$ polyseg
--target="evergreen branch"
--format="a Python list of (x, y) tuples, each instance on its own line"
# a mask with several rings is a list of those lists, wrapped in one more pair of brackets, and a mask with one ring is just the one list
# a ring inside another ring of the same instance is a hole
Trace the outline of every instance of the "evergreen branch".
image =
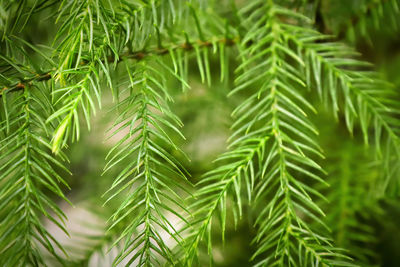
[(4, 96), (3, 95), (3, 94), (17, 91), (22, 90), (31, 85), (35, 82), (38, 82), (50, 80), (52, 78), (51, 71), (40, 74), (36, 74), (31, 77), (27, 79), (23, 79), (23, 80), (10, 86), (11, 87), (3, 87), (0, 91), (0, 97)]
[[(200, 183), (208, 183), (197, 192), (198, 201), (194, 203), (193, 208), (199, 216), (194, 232), (190, 236), (191, 240), (186, 261), (191, 265), (199, 243), (206, 235), (210, 255), (212, 247), (211, 236), (212, 216), (217, 213), (220, 204), (221, 229), (223, 234), (225, 227), (227, 193), (233, 188), (237, 206), (237, 213), (241, 214), (241, 180), (245, 180), (250, 202), (254, 193), (253, 206), (261, 208), (256, 223), (259, 227), (255, 242), (259, 243), (259, 247), (252, 259), (262, 254), (269, 255), (257, 264), (267, 266), (275, 265), (284, 266), (297, 264), (295, 259), (304, 257), (308, 264), (322, 263), (328, 265), (342, 265), (345, 257), (333, 248), (328, 240), (316, 233), (307, 226), (307, 220), (314, 220), (325, 226), (317, 216), (324, 216), (320, 209), (312, 200), (311, 196), (323, 197), (319, 193), (307, 185), (311, 181), (324, 183), (321, 177), (313, 172), (322, 172), (322, 168), (306, 154), (321, 156), (320, 149), (310, 135), (317, 132), (308, 120), (306, 113), (299, 104), (315, 110), (297, 91), (299, 86), (305, 86), (298, 71), (290, 65), (290, 59), (303, 66), (303, 61), (292, 52), (278, 17), (285, 14), (285, 10), (270, 1), (266, 4), (257, 0), (251, 7), (258, 6), (254, 13), (246, 14), (249, 19), (245, 21), (245, 25), (254, 25), (243, 39), (241, 56), (244, 62), (236, 70), (245, 72), (236, 79), (238, 85), (231, 93), (237, 93), (253, 86), (261, 87), (234, 111), (234, 115), (240, 115), (232, 127), (236, 130), (231, 138), (233, 149), (220, 157), (218, 161), (229, 161), (215, 170), (208, 172)], [(247, 13), (251, 8), (245, 7), (242, 13)], [(251, 46), (247, 45), (248, 40), (253, 40)], [(298, 216), (300, 211), (304, 216)]]
[(176, 26), (176, 23), (184, 20), (186, 16), (185, 16), (189, 6), (187, 0), (177, 0), (161, 1), (163, 0), (148, 1), (134, 2), (123, 0), (120, 4), (121, 13), (128, 18), (127, 25), (132, 25), (132, 27), (128, 27), (128, 35), (136, 36), (127, 43), (131, 50), (136, 50), (144, 46), (155, 32), (158, 31)]
[[(238, 42), (238, 37), (232, 38), (224, 38), (226, 37), (219, 38), (215, 37), (205, 41), (197, 40), (189, 43), (185, 42), (178, 44), (172, 44), (164, 45), (162, 48), (154, 47), (143, 50), (119, 54), (117, 62), (115, 57), (111, 56), (107, 58), (107, 62), (110, 63), (115, 62), (119, 63), (124, 60), (132, 59), (140, 61), (148, 57), (155, 56), (161, 56), (168, 55), (172, 51), (176, 51), (180, 50), (189, 52), (194, 50), (193, 43), (200, 47), (198, 48), (217, 46), (223, 45), (226, 46), (232, 46)], [(9, 86), (4, 87), (0, 89), (0, 98), (5, 93), (13, 92), (21, 90), (30, 85), (36, 82), (49, 81), (47, 80), (56, 79), (55, 75), (56, 71), (51, 70), (40, 73), (36, 73), (31, 76)], [(86, 60), (82, 60), (79, 66), (84, 66), (90, 63)], [(106, 61), (102, 60), (103, 64)]]
[[(59, 97), (58, 102), (62, 101), (63, 106), (47, 119), (48, 122), (58, 118), (62, 119), (54, 133), (53, 144), (52, 148), (53, 152), (58, 152), (60, 148), (66, 145), (70, 133), (72, 141), (80, 139), (80, 124), (78, 111), (82, 108), (87, 125), (90, 131), (90, 121), (91, 113), (95, 111), (93, 96), (97, 97), (98, 105), (101, 106), (100, 95), (100, 75), (104, 74), (107, 80), (109, 87), (113, 89), (107, 57), (109, 49), (118, 61), (118, 52), (119, 45), (115, 36), (121, 32), (121, 26), (114, 21), (112, 5), (108, 9), (104, 1), (88, 1), (76, 0), (68, 2), (64, 1), (60, 7), (60, 12), (58, 18), (69, 12), (65, 21), (56, 35), (56, 41), (62, 39), (57, 49), (57, 56), (60, 62), (56, 72), (54, 74), (56, 82), (59, 79), (61, 86), (65, 84), (64, 79), (66, 77), (72, 80), (75, 78), (77, 82), (73, 85), (64, 87), (55, 90), (53, 94)], [(79, 66), (81, 59), (84, 55), (87, 55), (88, 64), (84, 66)], [(98, 31), (105, 32), (105, 36), (94, 35)]]
[(242, 213), (241, 188), (242, 180), (246, 180), (246, 188), (248, 193), (249, 201), (251, 201), (251, 194), (253, 190), (255, 177), (254, 178), (255, 167), (253, 162), (255, 158), (261, 154), (269, 135), (263, 138), (251, 137), (247, 138), (240, 142), (237, 142), (233, 145), (234, 149), (223, 154), (215, 162), (223, 162), (229, 159), (234, 159), (227, 163), (205, 174), (203, 178), (196, 186), (201, 186), (196, 192), (194, 197), (198, 200), (190, 206), (190, 210), (193, 210), (193, 215), (196, 219), (191, 226), (193, 229), (186, 238), (188, 241), (189, 246), (184, 260), (186, 265), (191, 266), (195, 257), (198, 252), (198, 247), (201, 241), (206, 238), (208, 246), (208, 252), (211, 258), (212, 245), (211, 234), (212, 217), (220, 211), (222, 237), (223, 243), (225, 239), (226, 219), (227, 208), (226, 207), (228, 198), (231, 194), (235, 195), (236, 205), (233, 209), (235, 220), (235, 225), (238, 219), (237, 216), (241, 217)]
[[(267, 154), (261, 162), (262, 171), (256, 188), (255, 207), (261, 208), (255, 223), (259, 229), (254, 241), (259, 245), (252, 259), (265, 255), (258, 265), (266, 266), (311, 265), (321, 263), (328, 266), (350, 265), (344, 256), (332, 246), (327, 238), (320, 235), (308, 226), (308, 221), (315, 221), (327, 228), (319, 217), (324, 216), (323, 211), (313, 202), (312, 197), (323, 198), (317, 191), (308, 186), (312, 180), (319, 183), (325, 183), (318, 173), (324, 171), (310, 156), (321, 156), (320, 149), (312, 137), (318, 132), (307, 118), (307, 114), (300, 104), (314, 110), (310, 104), (300, 94), (297, 89), (305, 86), (300, 74), (292, 65), (304, 66), (304, 62), (292, 51), (285, 31), (279, 17), (287, 15), (287, 10), (269, 1), (265, 3), (261, 1), (256, 1), (260, 6), (254, 10), (245, 8), (242, 12), (247, 15), (246, 25), (253, 24), (254, 26), (243, 39), (244, 43), (248, 39), (256, 39), (253, 45), (243, 51), (243, 62), (238, 69), (246, 71), (236, 79), (240, 85), (236, 88), (235, 92), (260, 84), (260, 88), (253, 97), (254, 103), (246, 103), (239, 108), (245, 118), (250, 119), (249, 126), (245, 125), (247, 131), (260, 120), (269, 131), (272, 138), (266, 145)], [(254, 114), (252, 109), (246, 111), (245, 106), (255, 106), (260, 102), (264, 107), (259, 114)], [(265, 62), (257, 60), (263, 56), (270, 58)], [(298, 263), (297, 258), (303, 259)]]
[(127, 162), (107, 193), (115, 191), (106, 202), (119, 196), (126, 190), (130, 191), (121, 205), (111, 218), (113, 222), (109, 229), (114, 229), (117, 225), (122, 225), (124, 230), (113, 245), (123, 242), (122, 249), (115, 260), (114, 266), (128, 257), (128, 265), (134, 263), (138, 266), (149, 266), (153, 264), (160, 264), (160, 260), (173, 264), (175, 259), (166, 238), (171, 238), (178, 246), (182, 246), (182, 240), (178, 233), (177, 224), (171, 220), (176, 220), (187, 223), (181, 212), (187, 212), (182, 198), (175, 190), (187, 191), (178, 181), (186, 180), (185, 173), (181, 166), (171, 153), (154, 140), (159, 140), (174, 149), (178, 149), (164, 130), (169, 130), (181, 134), (175, 125), (181, 126), (181, 122), (168, 108), (164, 99), (161, 95), (164, 94), (167, 100), (171, 100), (157, 73), (149, 66), (150, 62), (143, 62), (133, 71), (128, 66), (127, 69), (130, 79), (130, 95), (119, 104), (119, 109), (123, 111), (116, 123), (114, 135), (124, 130), (129, 131), (113, 148), (107, 156), (109, 160), (104, 170), (106, 171), (130, 158), (137, 160)]
[[(115, 36), (121, 32), (120, 26), (114, 18), (112, 6), (107, 7), (103, 1), (91, 1), (76, 0), (72, 1), (63, 1), (58, 16), (59, 20), (64, 14), (68, 14), (56, 35), (55, 41), (61, 41), (56, 50), (60, 63), (56, 74), (62, 79), (63, 71), (66, 70), (79, 68), (83, 54), (89, 56), (85, 59), (90, 63), (93, 64), (107, 56), (107, 49), (110, 49), (113, 55), (118, 59), (118, 44)], [(105, 35), (98, 35), (97, 32), (103, 32)]]
[[(56, 248), (66, 253), (58, 242), (43, 226), (42, 216), (47, 218), (67, 234), (63, 225), (66, 218), (64, 213), (48, 196), (48, 191), (68, 202), (58, 184), (60, 182), (67, 186), (67, 184), (55, 170), (55, 166), (68, 172), (61, 162), (49, 153), (50, 144), (46, 136), (48, 129), (44, 122), (43, 114), (47, 112), (44, 108), (48, 103), (43, 99), (47, 94), (38, 87), (40, 94), (31, 92), (30, 88), (24, 88), (22, 94), (7, 96), (9, 103), (5, 102), (4, 107), (10, 115), (9, 119), (2, 122), (0, 126), (1, 131), (12, 132), (6, 138), (0, 141), (0, 157), (1, 167), (0, 182), (2, 186), (0, 193), (0, 219), (0, 232), (1, 236), (0, 249), (0, 262), (2, 266), (23, 266), (43, 264), (43, 257), (39, 247), (41, 246), (62, 263), (62, 258), (55, 252)], [(65, 155), (60, 154), (61, 160), (66, 161)]]
[[(400, 113), (400, 104), (391, 99), (398, 95), (389, 84), (378, 77), (377, 73), (364, 69), (371, 64), (352, 58), (357, 54), (351, 49), (339, 43), (329, 43), (325, 41), (328, 37), (311, 30), (306, 30), (294, 25), (285, 25), (288, 36), (304, 53), (298, 55), (304, 58), (307, 70), (306, 77), (308, 85), (314, 84), (321, 98), (326, 105), (330, 105), (336, 117), (339, 111), (344, 112), (346, 124), (349, 132), (353, 133), (354, 121), (359, 120), (365, 143), (368, 144), (370, 139), (374, 140), (378, 155), (382, 155), (381, 147), (384, 145), (396, 154), (396, 159), (400, 159), (400, 129), (398, 119), (394, 118)], [(390, 172), (397, 168), (386, 164), (385, 171), (387, 177), (385, 182), (386, 187), (390, 180)], [(392, 152), (386, 152), (385, 157), (387, 163), (392, 160)], [(370, 133), (370, 126), (374, 126), (374, 133)], [(390, 189), (396, 191), (397, 187)]]

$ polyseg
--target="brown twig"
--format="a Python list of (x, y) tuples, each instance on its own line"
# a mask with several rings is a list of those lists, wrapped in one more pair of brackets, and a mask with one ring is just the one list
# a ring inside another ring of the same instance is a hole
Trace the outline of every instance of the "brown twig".
[[(180, 49), (186, 51), (191, 51), (196, 46), (200, 48), (207, 47), (212, 47), (213, 42), (209, 41), (205, 41), (197, 40), (199, 41), (189, 43), (185, 42), (181, 44), (177, 44), (171, 45), (167, 48), (162, 47), (162, 48), (157, 47), (146, 50), (137, 51), (123, 54), (119, 56), (118, 63), (124, 59), (128, 59), (141, 60), (151, 55), (159, 55), (161, 56), (167, 54), (171, 50), (175, 51)], [(53, 76), (54, 69), (50, 71), (39, 74), (35, 74), (31, 77), (23, 79), (19, 82), (12, 85), (8, 87), (0, 88), (0, 98), (5, 93), (17, 91), (24, 89), (28, 84), (35, 82), (45, 81), (50, 80)], [(239, 38), (238, 37), (234, 38), (222, 38), (214, 41), (218, 43), (223, 43), (227, 45), (227, 46), (231, 46), (238, 42)], [(110, 62), (114, 62), (115, 58), (111, 56), (107, 60)], [(81, 63), (85, 64), (88, 63), (84, 61)]]
[(40, 74), (36, 74), (33, 76), (29, 78), (24, 79), (19, 82), (12, 85), (8, 87), (4, 87), (0, 89), (0, 98), (5, 92), (10, 93), (8, 92), (18, 91), (24, 89), (27, 85), (32, 83), (34, 81), (45, 81), (51, 79), (51, 71)]

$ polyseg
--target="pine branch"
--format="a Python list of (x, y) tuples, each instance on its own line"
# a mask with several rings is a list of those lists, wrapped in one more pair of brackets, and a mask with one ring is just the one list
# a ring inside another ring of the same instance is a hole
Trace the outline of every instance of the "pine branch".
[(119, 104), (119, 108), (122, 112), (115, 125), (114, 135), (124, 130), (129, 131), (114, 147), (107, 156), (109, 160), (106, 166), (105, 172), (131, 158), (135, 160), (128, 160), (122, 170), (107, 193), (114, 192), (106, 202), (117, 197), (124, 191), (129, 191), (120, 207), (113, 215), (111, 229), (119, 225), (125, 225), (122, 233), (113, 245), (123, 242), (122, 250), (114, 261), (115, 266), (128, 256), (128, 264), (135, 264), (139, 266), (148, 266), (166, 261), (173, 264), (176, 260), (165, 238), (171, 238), (178, 246), (182, 246), (182, 240), (178, 233), (177, 224), (171, 220), (176, 220), (187, 223), (181, 212), (187, 212), (182, 197), (174, 190), (187, 191), (179, 182), (186, 180), (185, 173), (178, 161), (164, 148), (155, 139), (159, 140), (174, 149), (178, 149), (164, 130), (170, 130), (182, 136), (176, 126), (181, 126), (181, 122), (168, 108), (162, 95), (165, 95), (166, 100), (171, 100), (158, 73), (150, 66), (150, 62), (143, 62), (133, 71), (127, 66), (130, 82), (130, 95)]
[[(115, 62), (120, 63), (124, 60), (132, 59), (140, 61), (148, 57), (169, 55), (169, 53), (178, 51), (179, 50), (189, 52), (193, 51), (194, 48), (192, 44), (196, 44), (200, 49), (204, 47), (209, 47), (209, 48), (222, 45), (227, 46), (232, 46), (238, 42), (238, 37), (233, 38), (229, 38), (221, 37), (223, 38), (213, 37), (208, 40), (204, 41), (199, 40), (188, 43), (184, 42), (179, 44), (164, 44), (162, 48), (154, 47), (149, 48), (144, 50), (136, 51), (129, 53), (123, 53), (118, 56), (118, 60), (111, 56), (107, 58), (107, 62), (110, 63)], [(56, 71), (51, 70), (40, 73), (34, 73), (31, 77), (23, 79), (22, 80), (7, 87), (3, 87), (0, 91), (0, 98), (4, 93), (8, 93), (17, 91), (22, 90), (27, 86), (31, 85), (36, 82), (41, 82), (56, 79), (55, 75)], [(79, 66), (84, 66), (88, 64), (88, 60), (82, 60)], [(104, 60), (102, 60), (102, 61), (104, 65)]]
[(208, 246), (208, 252), (211, 258), (212, 246), (211, 234), (212, 228), (212, 220), (214, 216), (220, 212), (220, 220), (222, 232), (222, 240), (225, 241), (225, 236), (227, 209), (227, 201), (232, 193), (235, 197), (235, 205), (233, 209), (236, 224), (238, 219), (237, 216), (242, 217), (242, 187), (242, 180), (245, 180), (249, 199), (250, 202), (255, 181), (255, 167), (253, 162), (255, 158), (259, 157), (269, 136), (262, 138), (250, 137), (230, 145), (235, 148), (223, 154), (215, 162), (223, 162), (232, 158), (231, 162), (227, 163), (205, 174), (202, 180), (195, 186), (201, 186), (195, 194), (196, 201), (190, 206), (190, 210), (193, 210), (193, 216), (198, 219), (193, 221), (191, 227), (194, 228), (187, 238), (189, 246), (184, 260), (186, 265), (191, 266), (193, 261), (196, 256), (201, 241), (205, 239)]
[[(317, 216), (325, 216), (312, 200), (311, 196), (322, 197), (319, 193), (307, 185), (311, 181), (325, 183), (316, 172), (322, 172), (321, 167), (309, 156), (321, 156), (320, 149), (311, 136), (317, 132), (307, 118), (306, 112), (300, 106), (305, 106), (313, 112), (314, 108), (301, 96), (300, 88), (305, 86), (300, 74), (293, 65), (304, 65), (303, 61), (292, 51), (278, 17), (286, 14), (286, 10), (276, 5), (271, 0), (266, 4), (261, 1), (256, 1), (242, 10), (248, 19), (243, 25), (254, 25), (243, 38), (241, 55), (243, 62), (236, 71), (244, 71), (236, 80), (238, 86), (231, 92), (233, 94), (256, 86), (260, 88), (232, 113), (238, 117), (232, 127), (236, 130), (232, 136), (231, 151), (224, 154), (217, 160), (228, 162), (207, 174), (200, 184), (207, 183), (197, 193), (197, 202), (192, 206), (199, 218), (191, 238), (187, 261), (190, 265), (195, 256), (198, 244), (205, 237), (207, 241), (209, 254), (212, 250), (211, 233), (212, 216), (220, 213), (222, 233), (224, 233), (226, 216), (226, 198), (230, 190), (234, 191), (237, 213), (241, 214), (241, 185), (244, 180), (253, 209), (260, 208), (256, 222), (259, 228), (255, 241), (259, 247), (252, 259), (262, 255), (267, 255), (258, 265), (268, 266), (273, 265), (285, 266), (289, 264), (297, 265), (297, 257), (304, 258), (301, 264), (314, 264), (318, 262), (328, 265), (342, 265), (341, 260), (346, 258), (333, 248), (328, 239), (316, 233), (308, 227), (308, 220), (314, 220), (324, 225)], [(298, 216), (300, 211), (304, 216)], [(251, 39), (251, 46), (247, 45)]]
[[(93, 97), (96, 97), (99, 106), (101, 107), (100, 94), (100, 74), (104, 75), (110, 88), (114, 88), (110, 76), (110, 70), (107, 59), (109, 49), (117, 59), (119, 45), (115, 36), (121, 31), (119, 24), (115, 21), (112, 6), (107, 7), (105, 3), (101, 1), (94, 2), (90, 1), (75, 0), (69, 2), (63, 1), (60, 7), (60, 12), (58, 15), (58, 19), (69, 12), (58, 32), (55, 41), (61, 40), (60, 44), (57, 49), (57, 55), (60, 62), (56, 72), (54, 74), (55, 80), (59, 80), (62, 86), (65, 84), (64, 79), (75, 80), (75, 84), (59, 88), (54, 90), (53, 94), (58, 97), (57, 102), (62, 101), (63, 106), (47, 119), (48, 122), (58, 118), (62, 120), (54, 132), (53, 144), (52, 148), (53, 152), (58, 152), (60, 148), (66, 145), (70, 133), (72, 141), (80, 139), (80, 122), (78, 110), (82, 109), (89, 131), (91, 112), (95, 113), (95, 109)], [(87, 56), (88, 65), (83, 66), (79, 65), (83, 56)], [(105, 36), (100, 36), (94, 33), (101, 31), (105, 33)]]
[[(355, 59), (356, 52), (344, 45), (325, 41), (328, 37), (311, 30), (307, 30), (293, 25), (287, 25), (288, 38), (302, 51), (298, 56), (304, 58), (306, 74), (306, 83), (315, 86), (320, 97), (325, 104), (331, 106), (333, 114), (337, 115), (339, 111), (344, 113), (347, 127), (350, 133), (353, 133), (354, 123), (358, 119), (366, 145), (372, 139), (378, 155), (382, 155), (382, 147), (389, 148), (384, 155), (386, 159), (385, 172), (385, 182), (386, 186), (391, 182), (395, 182), (395, 187), (389, 189), (395, 192), (398, 190), (398, 182), (392, 181), (393, 171), (397, 171), (396, 162), (400, 157), (400, 129), (396, 117), (400, 112), (400, 105), (392, 99), (398, 95), (390, 84), (380, 79), (378, 74), (368, 69), (369, 63)], [(393, 153), (396, 158), (395, 163), (391, 164)], [(374, 130), (372, 135), (370, 129), (373, 125)]]
[[(313, 139), (318, 132), (308, 120), (306, 111), (299, 106), (306, 106), (313, 112), (312, 106), (301, 95), (300, 88), (305, 86), (301, 74), (294, 68), (305, 64), (292, 50), (282, 23), (278, 17), (287, 15), (288, 11), (270, 1), (265, 4), (260, 1), (258, 9), (250, 10), (245, 8), (243, 12), (249, 19), (244, 21), (248, 26), (252, 20), (254, 26), (243, 39), (257, 39), (254, 45), (244, 50), (243, 56), (244, 60), (238, 69), (245, 69), (244, 73), (237, 79), (240, 83), (236, 91), (242, 90), (252, 85), (262, 85), (255, 95), (262, 99), (269, 99), (262, 105), (266, 108), (257, 115), (244, 107), (257, 105), (257, 101), (252, 104), (247, 103), (240, 108), (246, 118), (251, 119), (262, 120), (269, 129), (271, 140), (264, 150), (268, 151), (261, 164), (262, 170), (256, 190), (255, 205), (262, 208), (255, 223), (259, 228), (254, 242), (258, 243), (258, 249), (251, 259), (265, 255), (258, 265), (266, 266), (275, 265), (283, 266), (299, 264), (297, 258), (302, 258), (301, 264), (311, 265), (318, 263), (329, 266), (347, 264), (343, 262), (346, 258), (333, 248), (328, 239), (318, 234), (307, 225), (309, 220), (315, 221), (326, 227), (319, 218), (325, 215), (314, 202), (311, 197), (324, 198), (321, 194), (309, 186), (310, 182), (325, 183), (319, 175), (324, 170), (310, 157), (315, 156), (321, 156), (321, 150)], [(258, 61), (263, 55), (269, 58), (266, 62)], [(256, 125), (257, 121), (251, 121), (250, 125)]]
[[(122, 12), (117, 14), (123, 16), (121, 20), (116, 19), (116, 14), (113, 8), (102, 1), (98, 2), (76, 0), (69, 2), (65, 1), (61, 3), (57, 19), (64, 18), (64, 22), (57, 33), (56, 40), (60, 42), (56, 54), (60, 62), (57, 70), (27, 78), (3, 88), (0, 97), (6, 91), (10, 92), (18, 90), (24, 87), (26, 83), (43, 80), (52, 79), (60, 82), (61, 88), (55, 89), (53, 93), (57, 99), (56, 103), (62, 102), (63, 106), (48, 119), (47, 123), (56, 119), (61, 120), (54, 134), (52, 152), (57, 152), (70, 140), (79, 140), (80, 134), (80, 110), (82, 110), (89, 130), (91, 114), (95, 112), (94, 97), (96, 98), (99, 106), (101, 106), (100, 76), (103, 74), (106, 78), (109, 87), (113, 88), (109, 64), (111, 60), (116, 64), (120, 61), (119, 54), (127, 58), (134, 58), (139, 60), (146, 56), (155, 54), (159, 55), (168, 54), (172, 57), (175, 67), (176, 74), (178, 64), (181, 68), (181, 75), (183, 74), (182, 67), (182, 57), (178, 51), (178, 63), (175, 58), (174, 51), (180, 49), (187, 51), (194, 49), (198, 55), (201, 48), (204, 53), (204, 62), (208, 81), (210, 82), (207, 47), (211, 46), (215, 49), (218, 45), (222, 50), (226, 46), (234, 43), (232, 38), (224, 38), (207, 40), (203, 39), (193, 43), (186, 38), (185, 42), (180, 45), (173, 45), (166, 47), (161, 45), (161, 37), (158, 35), (158, 47), (148, 51), (145, 47), (153, 30), (163, 26), (163, 14), (159, 25), (158, 22), (156, 9), (158, 5), (162, 9), (164, 5), (160, 3), (150, 5), (131, 5), (125, 2), (121, 3)], [(156, 24), (151, 26), (145, 21), (143, 16), (148, 13), (149, 8), (153, 9), (151, 13)], [(138, 44), (129, 44), (131, 35), (136, 37), (136, 32), (141, 32), (142, 36)], [(122, 48), (127, 44), (130, 49), (135, 48), (141, 49), (131, 53), (122, 52)], [(204, 75), (202, 59), (198, 59), (199, 67), (204, 80)], [(65, 78), (76, 83), (72, 85), (65, 84)], [(134, 24), (135, 34), (131, 34), (130, 23)], [(102, 31), (106, 33), (105, 37), (99, 37), (97, 33)], [(127, 17), (125, 12), (133, 12), (134, 17)], [(174, 11), (170, 2), (170, 11)], [(182, 78), (183, 87), (186, 83)], [(121, 27), (126, 22), (126, 28)], [(222, 62), (221, 68), (226, 64)], [(126, 39), (122, 40), (125, 34)], [(115, 97), (117, 92), (113, 92)]]
[[(68, 186), (61, 176), (55, 171), (55, 167), (68, 171), (59, 160), (53, 157), (49, 151), (50, 142), (46, 137), (48, 129), (44, 122), (43, 114), (47, 111), (42, 109), (48, 104), (43, 98), (47, 95), (41, 88), (36, 88), (40, 94), (32, 94), (30, 88), (25, 88), (21, 95), (6, 96), (7, 100), (11, 102), (3, 106), (10, 115), (8, 119), (2, 122), (0, 126), (1, 131), (5, 131), (10, 133), (6, 138), (0, 141), (0, 155), (1, 169), (0, 182), (2, 186), (0, 193), (0, 219), (0, 232), (1, 236), (0, 249), (0, 263), (4, 266), (23, 266), (43, 264), (43, 255), (39, 248), (41, 246), (62, 263), (62, 260), (55, 250), (59, 249), (66, 253), (58, 242), (43, 226), (42, 217), (46, 217), (68, 235), (63, 225), (66, 218), (64, 212), (48, 197), (48, 191), (68, 202), (58, 184), (60, 182)], [(62, 162), (66, 160), (64, 155), (60, 154)]]

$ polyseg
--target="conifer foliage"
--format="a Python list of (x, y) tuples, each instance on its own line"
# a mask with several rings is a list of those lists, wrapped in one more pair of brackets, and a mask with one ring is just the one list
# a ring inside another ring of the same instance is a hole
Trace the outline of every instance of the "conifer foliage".
[[(397, 35), (400, 16), (398, 0), (359, 0), (358, 8), (352, 6), (339, 23), (333, 17), (344, 14), (341, 1), (277, 0), (226, 1), (200, 0), (30, 0), (10, 1), (0, 0), (0, 266), (68, 266), (87, 265), (92, 257), (105, 252), (113, 266), (195, 266), (226, 264), (219, 254), (227, 253), (233, 235), (251, 236), (249, 243), (239, 245), (247, 248), (246, 263), (251, 266), (367, 266), (380, 263), (379, 255), (374, 249), (377, 239), (373, 218), (386, 213), (380, 203), (390, 198), (396, 200), (399, 192), (400, 140), (400, 100), (396, 85), (384, 79), (353, 45), (359, 40), (372, 43), (371, 33), (382, 28)], [(75, 188), (68, 185), (74, 174), (69, 171), (70, 148), (82, 142), (82, 137), (98, 123), (94, 115), (111, 102), (114, 117), (105, 142), (111, 142), (100, 179), (108, 185), (101, 194), (103, 202), (94, 209), (110, 215), (105, 220), (107, 230), (99, 237), (88, 237), (96, 243), (79, 244), (87, 248), (84, 258), (75, 258), (49, 229), (49, 224), (53, 224), (68, 236), (64, 201), (73, 205)], [(177, 103), (198, 89), (194, 85), (198, 78), (215, 101), (227, 91), (224, 101), (232, 108), (230, 134), (227, 146), (216, 159), (209, 158), (201, 176), (195, 172), (190, 153), (185, 152), (182, 143), (188, 143)], [(334, 148), (329, 147), (336, 128), (345, 127), (347, 132)], [(244, 223), (249, 232), (237, 234), (233, 228), (242, 229)], [(326, 117), (337, 123), (326, 127)]]

